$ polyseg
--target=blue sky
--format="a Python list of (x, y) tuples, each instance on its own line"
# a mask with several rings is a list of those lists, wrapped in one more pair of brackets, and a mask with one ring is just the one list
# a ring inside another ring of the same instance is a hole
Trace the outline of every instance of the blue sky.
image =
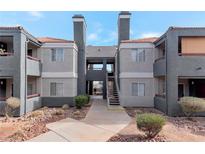
[[(37, 37), (45, 36), (61, 38), (72, 40), (73, 39), (73, 35), (72, 16), (75, 14), (82, 14), (85, 16), (87, 25), (87, 44), (96, 45), (115, 45), (117, 42), (117, 22), (118, 12), (0, 12), (0, 26), (10, 26), (21, 25), (29, 32), (33, 35)], [(159, 36), (167, 30), (169, 26), (205, 26), (205, 12), (132, 12), (131, 23), (131, 39), (141, 38), (142, 37)]]

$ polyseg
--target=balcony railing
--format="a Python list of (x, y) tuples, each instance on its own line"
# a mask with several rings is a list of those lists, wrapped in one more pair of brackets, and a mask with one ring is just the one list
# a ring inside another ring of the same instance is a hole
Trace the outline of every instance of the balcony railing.
[(34, 57), (27, 55), (27, 58), (33, 60), (37, 61), (41, 61), (41, 60), (35, 57)]
[(30, 99), (35, 97), (39, 97), (41, 95), (39, 94), (34, 94), (30, 95), (27, 95), (27, 99)]
[(0, 101), (5, 101), (10, 97), (0, 97)]
[(15, 53), (11, 52), (2, 52), (4, 53), (0, 53), (0, 56), (11, 56)]
[(177, 55), (182, 56), (205, 56), (205, 53), (180, 53)]

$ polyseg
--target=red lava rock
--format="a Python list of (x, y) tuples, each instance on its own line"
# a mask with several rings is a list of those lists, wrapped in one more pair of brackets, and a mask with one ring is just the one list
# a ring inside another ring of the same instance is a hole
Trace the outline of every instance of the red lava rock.
[[(61, 109), (63, 108), (51, 108), (45, 107), (35, 111), (28, 113), (23, 116), (16, 118), (11, 118), (10, 124), (11, 122), (12, 124), (13, 125), (20, 125), (20, 130), (6, 138), (0, 141), (8, 141), (12, 142), (25, 141), (30, 139), (43, 133), (45, 133), (49, 131), (47, 127), (46, 128), (46, 124), (67, 118), (72, 118), (80, 120), (84, 118), (85, 118), (86, 115), (90, 107), (91, 106), (86, 106), (79, 110), (79, 113), (77, 117), (72, 113), (78, 110), (75, 107), (71, 107), (67, 109), (63, 110)], [(0, 124), (3, 122), (5, 118), (0, 118)], [(42, 114), (32, 114), (35, 112), (42, 112)], [(36, 115), (37, 116), (32, 116), (32, 115)]]

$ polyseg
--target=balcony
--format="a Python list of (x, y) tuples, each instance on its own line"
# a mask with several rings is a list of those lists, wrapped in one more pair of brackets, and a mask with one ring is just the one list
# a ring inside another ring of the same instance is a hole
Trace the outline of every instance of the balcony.
[(28, 112), (32, 111), (41, 107), (41, 101), (40, 94), (31, 94), (33, 95), (29, 95), (27, 96), (26, 111)]
[(197, 77), (205, 76), (205, 54), (193, 53), (179, 53), (178, 60), (178, 65), (177, 69), (178, 71), (178, 76), (188, 76), (186, 77), (193, 76), (199, 76)]
[(27, 55), (27, 68), (26, 66), (27, 70), (27, 75), (34, 76), (40, 76), (41, 74), (41, 64), (40, 59), (30, 56)]
[(166, 74), (166, 64), (165, 57), (161, 57), (157, 59), (156, 59), (153, 66), (154, 76), (165, 76)]
[(100, 81), (105, 80), (106, 75), (106, 71), (105, 71), (101, 69), (89, 69), (91, 70), (87, 70), (86, 79), (92, 81)]

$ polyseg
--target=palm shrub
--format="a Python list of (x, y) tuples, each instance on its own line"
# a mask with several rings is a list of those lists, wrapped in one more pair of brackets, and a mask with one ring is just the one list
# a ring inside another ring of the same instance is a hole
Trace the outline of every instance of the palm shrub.
[(179, 103), (182, 108), (182, 109), (184, 113), (187, 117), (191, 117), (194, 113), (203, 112), (205, 112), (205, 100), (200, 98), (194, 97), (182, 97), (181, 99), (180, 97)]
[(146, 114), (141, 114), (137, 115), (136, 120), (138, 129), (144, 132), (145, 132), (145, 133), (148, 138), (152, 138), (154, 137), (160, 132), (166, 121), (164, 117), (160, 115), (151, 113), (144, 113)]

